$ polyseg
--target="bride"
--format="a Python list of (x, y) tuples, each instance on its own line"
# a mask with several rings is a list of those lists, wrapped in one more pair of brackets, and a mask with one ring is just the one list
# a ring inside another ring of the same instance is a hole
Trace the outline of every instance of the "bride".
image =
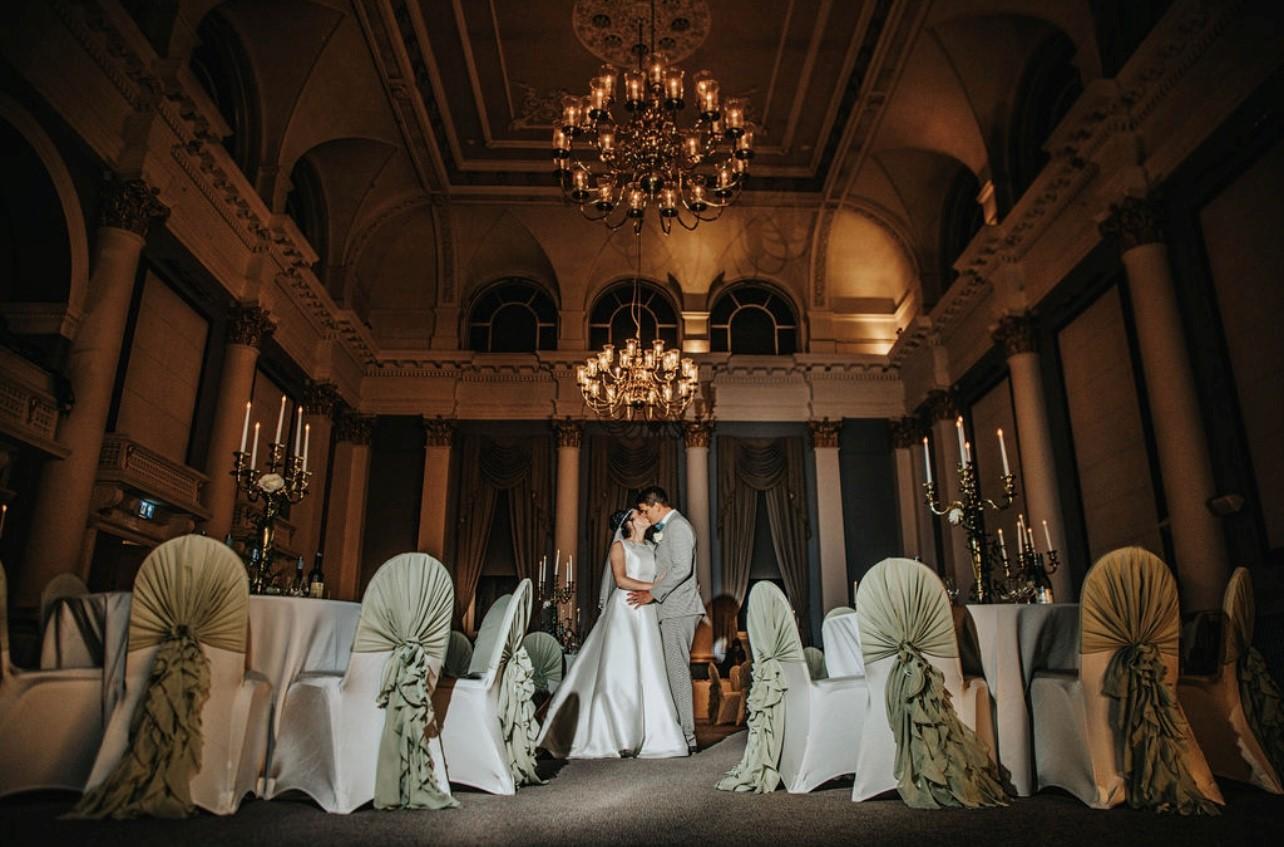
[(602, 587), (602, 613), (551, 702), (537, 744), (557, 758), (585, 759), (622, 757), (660, 758), (687, 756), (687, 746), (669, 687), (654, 603), (632, 608), (627, 602), (628, 590), (650, 590), (657, 575), (654, 553), (644, 536), (650, 522), (636, 510), (617, 512), (610, 521), (614, 531)]

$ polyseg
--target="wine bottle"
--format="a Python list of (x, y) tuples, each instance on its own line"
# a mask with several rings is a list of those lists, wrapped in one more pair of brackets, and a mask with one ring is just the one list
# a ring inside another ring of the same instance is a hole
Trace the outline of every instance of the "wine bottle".
[[(325, 589), (323, 569), (322, 565), (323, 561), (323, 553), (319, 550), (315, 556), (314, 566), (309, 576), (309, 592), (312, 597), (317, 598), (323, 598), (325, 593)], [(302, 566), (302, 557), (300, 557), (300, 569)]]

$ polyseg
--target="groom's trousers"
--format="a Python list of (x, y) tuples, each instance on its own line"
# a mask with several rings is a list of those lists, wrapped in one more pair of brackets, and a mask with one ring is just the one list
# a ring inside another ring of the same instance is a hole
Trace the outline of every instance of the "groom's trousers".
[(689, 746), (695, 746), (696, 742), (692, 695), (692, 682), (690, 670), (690, 652), (696, 630), (704, 615), (689, 615), (659, 620), (662, 646), (670, 688), (682, 730)]

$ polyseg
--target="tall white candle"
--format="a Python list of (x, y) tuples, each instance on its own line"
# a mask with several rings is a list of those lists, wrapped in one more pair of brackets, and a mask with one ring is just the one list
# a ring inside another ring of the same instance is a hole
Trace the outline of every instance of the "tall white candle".
[(254, 437), (250, 465), (252, 469), (257, 467), (257, 451), (258, 447), (261, 423), (256, 421), (254, 427)]
[(7, 511), (8, 507), (7, 504), (0, 504), (0, 538), (2, 538), (5, 524), (7, 519)]
[(928, 437), (922, 439), (923, 446), (926, 480), (929, 485), (933, 482), (930, 450)]
[(296, 417), (296, 428), (294, 448), (294, 452), (297, 457), (300, 453), (301, 441), (303, 422), (303, 416), (302, 409), (300, 408)]
[(242, 437), (240, 441), (240, 445), (239, 452), (244, 453), (246, 449), (247, 443), (250, 420), (251, 415), (252, 401), (247, 400), (243, 425)]
[(1006, 448), (1003, 430), (1000, 427), (997, 431), (998, 442), (1000, 449), (1003, 474), (1005, 476), (1011, 475), (1008, 456)]
[(966, 440), (964, 428), (963, 416), (956, 417), (956, 430), (959, 448), (960, 461), (965, 461), (965, 448)]
[(573, 555), (568, 556), (568, 572), (567, 583), (568, 587), (573, 586), (575, 573), (573, 566)]
[(1003, 534), (1003, 531), (1000, 527), (997, 531), (998, 542), (1002, 558), (1005, 563), (1009, 561)]
[(965, 462), (969, 464), (972, 462), (972, 457), (970, 447), (970, 441), (965, 441), (964, 446), (964, 454)]
[(1032, 553), (1038, 553), (1033, 530), (1030, 526), (1026, 526), (1027, 542), (1029, 548)]
[(303, 463), (302, 468), (305, 473), (308, 467), (308, 457), (310, 442), (310, 424), (306, 424), (304, 428)]
[(1042, 525), (1045, 537), (1046, 545), (1047, 545), (1046, 549), (1050, 551), (1054, 548), (1050, 534), (1048, 523), (1046, 520), (1042, 520)]
[(1018, 517), (1017, 527), (1018, 549), (1019, 555), (1024, 553), (1025, 540), (1024, 521), (1023, 515), (1019, 514)]
[(555, 554), (553, 579), (554, 577), (554, 588), (558, 587), (559, 582), (560, 554), (560, 548), (557, 548)]
[(274, 439), (272, 443), (277, 444), (281, 443), (282, 434), (286, 407), (286, 397), (282, 396), (277, 425)]

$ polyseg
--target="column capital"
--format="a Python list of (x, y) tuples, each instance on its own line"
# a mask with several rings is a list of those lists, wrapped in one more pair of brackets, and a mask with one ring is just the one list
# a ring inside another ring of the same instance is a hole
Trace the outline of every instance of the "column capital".
[(907, 449), (916, 446), (926, 434), (924, 424), (918, 416), (907, 416), (897, 419), (891, 419), (890, 424), (891, 441), (894, 447), (900, 449)]
[(711, 438), (715, 428), (714, 420), (699, 418), (697, 419), (683, 422), (684, 443), (687, 448), (698, 447), (708, 448), (711, 442)]
[(363, 415), (353, 412), (349, 412), (338, 417), (335, 429), (335, 437), (337, 441), (348, 442), (358, 445), (370, 445), (376, 418), (372, 415)]
[(839, 434), (841, 427), (841, 422), (831, 422), (827, 417), (820, 421), (812, 420), (808, 422), (813, 449), (824, 448), (837, 448), (839, 444)]
[(328, 381), (310, 381), (304, 386), (303, 397), (303, 406), (305, 414), (328, 416), (332, 416), (340, 400), (337, 386), (333, 383)]
[(1007, 314), (1000, 318), (992, 334), (995, 343), (1002, 346), (1007, 357), (1025, 353), (1037, 352), (1036, 322), (1032, 314), (1028, 312)]
[(1164, 217), (1160, 204), (1153, 195), (1145, 198), (1127, 196), (1110, 206), (1108, 215), (1099, 225), (1099, 231), (1104, 238), (1112, 238), (1118, 241), (1121, 251), (1125, 252), (1141, 245), (1165, 242)]
[(166, 221), (170, 211), (158, 198), (159, 190), (150, 186), (142, 179), (122, 179), (113, 176), (107, 181), (100, 201), (99, 212), (99, 226), (128, 230), (144, 238), (152, 221)]
[(423, 417), (422, 422), (426, 438), (426, 447), (452, 447), (455, 430), (455, 422), (439, 415), (434, 418)]
[(262, 343), (275, 331), (275, 325), (266, 310), (255, 304), (236, 304), (229, 311), (227, 319), (226, 342), (261, 349)]
[(559, 448), (566, 447), (578, 448), (582, 445), (583, 429), (583, 423), (568, 417), (561, 421), (553, 420), (553, 426), (557, 436), (557, 443)]
[(957, 401), (952, 392), (946, 389), (935, 389), (927, 393), (922, 405), (927, 415), (929, 421), (948, 420), (954, 420), (959, 414), (959, 409)]

